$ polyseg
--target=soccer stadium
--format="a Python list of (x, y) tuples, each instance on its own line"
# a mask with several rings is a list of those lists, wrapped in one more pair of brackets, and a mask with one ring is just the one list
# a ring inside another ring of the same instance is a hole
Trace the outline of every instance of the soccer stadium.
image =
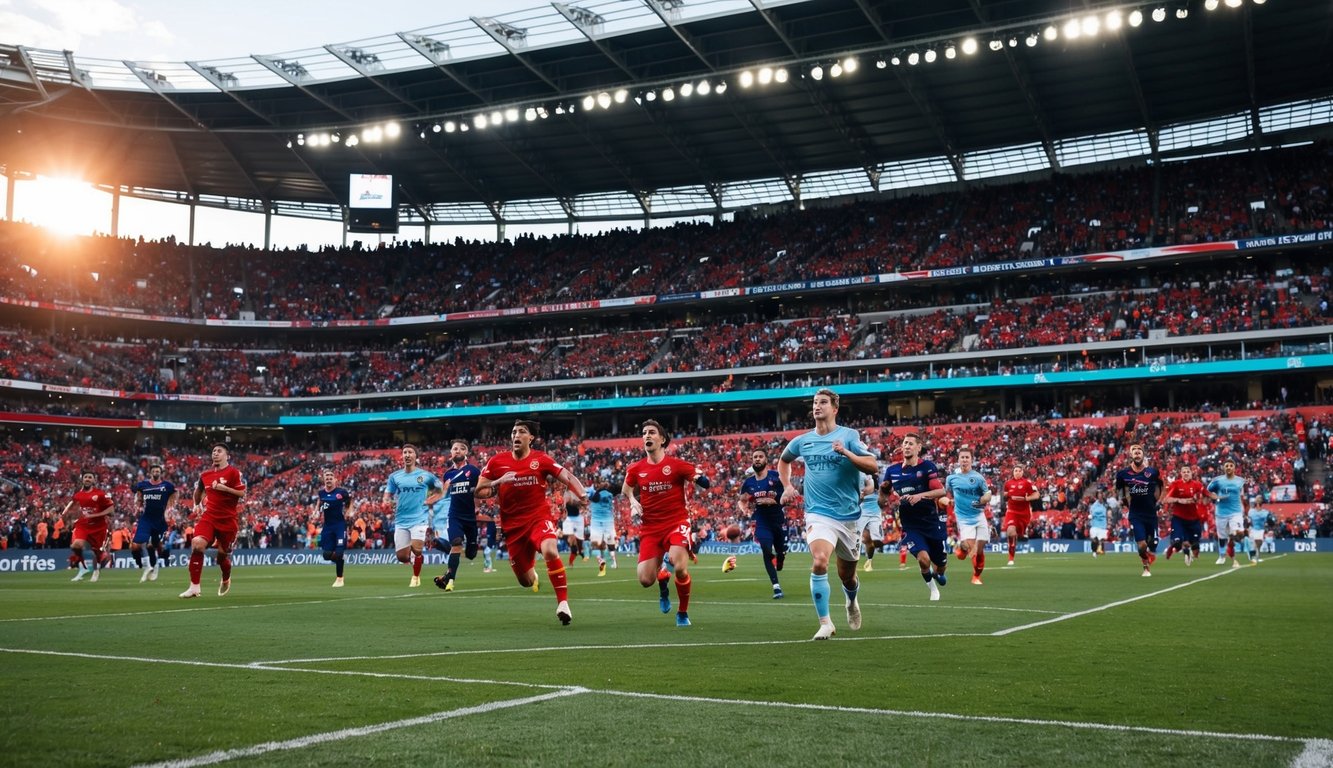
[[(206, 61), (112, 61), (0, 39), (0, 622), (2, 765), (980, 765), (1333, 766), (1333, 675), (1324, 664), (1333, 617), (1333, 521), (1327, 502), (1333, 390), (1333, 5), (1305, 0), (1084, 0), (588, 0), (482, 16), (450, 3), (423, 9), (422, 26), (317, 48)], [(103, 201), (106, 227), (75, 236), (23, 216), (25, 195), (72, 177)], [(127, 222), (144, 210), (176, 234), (146, 237)]]

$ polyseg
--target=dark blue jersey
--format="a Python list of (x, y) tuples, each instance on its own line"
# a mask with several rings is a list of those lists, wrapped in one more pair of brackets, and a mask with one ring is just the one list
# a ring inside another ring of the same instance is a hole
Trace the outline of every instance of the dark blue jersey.
[(165, 524), (165, 515), (167, 502), (176, 491), (174, 484), (164, 480), (154, 484), (146, 479), (136, 484), (134, 491), (142, 497), (143, 507), (140, 515), (141, 519)]
[[(776, 470), (770, 469), (763, 474), (748, 478), (743, 483), (740, 491), (741, 495), (753, 501), (753, 515), (766, 514), (770, 512), (782, 513), (781, 498), (784, 491), (784, 487)], [(762, 499), (773, 499), (777, 504), (762, 504), (758, 502)]]
[(346, 506), (349, 500), (349, 494), (346, 490), (339, 487), (329, 491), (320, 488), (317, 495), (322, 515), (323, 526), (345, 526), (345, 514)]
[(1130, 467), (1123, 468), (1115, 474), (1115, 486), (1117, 493), (1128, 496), (1129, 501), (1127, 511), (1129, 515), (1143, 517), (1156, 515), (1158, 507), (1157, 494), (1164, 487), (1160, 473), (1156, 468), (1145, 465), (1141, 470), (1135, 471)]
[(932, 538), (947, 538), (947, 512), (939, 508), (936, 499), (923, 499), (913, 504), (906, 501), (906, 496), (931, 491), (932, 481), (940, 482), (940, 474), (932, 461), (921, 459), (915, 465), (905, 466), (900, 462), (891, 465), (885, 469), (883, 481), (889, 483), (899, 497), (898, 518), (899, 524), (904, 531), (916, 531)]
[(448, 500), (448, 513), (450, 519), (465, 522), (476, 522), (476, 504), (474, 495), (480, 476), (480, 469), (470, 463), (450, 468), (441, 474), (441, 480), (445, 487)]

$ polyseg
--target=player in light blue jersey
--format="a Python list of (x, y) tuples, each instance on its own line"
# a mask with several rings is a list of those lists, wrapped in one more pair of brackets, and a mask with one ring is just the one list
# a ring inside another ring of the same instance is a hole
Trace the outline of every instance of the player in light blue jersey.
[(1249, 543), (1246, 551), (1252, 565), (1261, 562), (1259, 555), (1265, 545), (1265, 538), (1266, 530), (1273, 517), (1271, 512), (1262, 507), (1261, 501), (1257, 496), (1251, 499), (1248, 517)]
[(1094, 557), (1104, 554), (1104, 543), (1107, 538), (1109, 523), (1109, 510), (1106, 502), (1104, 490), (1098, 489), (1095, 494), (1093, 502), (1089, 505), (1087, 523), (1088, 531), (1087, 536), (1091, 540), (1092, 552)]
[(395, 526), (394, 535), (396, 554), (399, 562), (412, 564), (412, 576), (408, 586), (420, 587), (420, 574), (424, 558), (423, 551), (430, 520), (429, 507), (444, 497), (444, 486), (435, 475), (417, 466), (418, 452), (413, 444), (404, 444), (402, 448), (403, 468), (392, 473), (386, 483), (383, 502), (387, 507), (392, 501), (395, 505), (394, 522)]
[(800, 495), (791, 482), (792, 463), (801, 458), (806, 470), (803, 490), (806, 521), (806, 537), (812, 557), (811, 593), (820, 624), (814, 640), (828, 639), (836, 633), (829, 614), (828, 566), (830, 557), (836, 553), (838, 574), (847, 600), (846, 609), (849, 629), (858, 630), (862, 624), (857, 595), (859, 583), (856, 573), (860, 546), (856, 524), (860, 516), (861, 475), (877, 472), (875, 456), (862, 442), (856, 430), (836, 425), (840, 396), (830, 389), (822, 388), (815, 393), (812, 404), (815, 429), (798, 436), (788, 443), (778, 463), (778, 473), (784, 488), (781, 502), (788, 506)]
[(873, 557), (884, 544), (883, 521), (883, 511), (879, 504), (878, 491), (876, 483), (877, 469), (876, 476), (866, 475), (862, 479), (860, 514), (857, 524), (866, 553), (866, 562), (863, 568), (865, 572), (873, 572)]
[(608, 478), (598, 476), (594, 482), (594, 491), (588, 495), (589, 503), (589, 533), (588, 538), (598, 563), (598, 577), (606, 576), (608, 557), (612, 569), (617, 568), (614, 501), (615, 495), (610, 489)]
[(944, 484), (947, 495), (952, 498), (959, 543), (956, 555), (960, 560), (971, 558), (973, 565), (972, 585), (982, 585), (981, 577), (985, 564), (985, 546), (989, 542), (990, 528), (986, 515), (986, 508), (992, 499), (992, 492), (983, 476), (973, 468), (974, 457), (971, 447), (961, 447), (957, 453), (958, 471), (948, 476)]
[(1245, 537), (1245, 513), (1248, 505), (1245, 493), (1245, 480), (1236, 474), (1236, 462), (1230, 458), (1223, 461), (1223, 475), (1213, 478), (1207, 485), (1208, 494), (1215, 503), (1215, 524), (1219, 537), (1226, 536), (1225, 558), (1230, 559), (1232, 569), (1241, 567), (1235, 558), (1236, 544), (1243, 544)]

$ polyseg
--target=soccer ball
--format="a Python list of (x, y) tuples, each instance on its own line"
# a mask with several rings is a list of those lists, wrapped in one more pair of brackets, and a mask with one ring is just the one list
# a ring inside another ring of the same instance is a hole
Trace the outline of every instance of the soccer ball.
[(742, 533), (739, 525), (735, 524), (731, 524), (726, 529), (724, 533), (727, 540), (731, 542), (738, 542), (741, 538)]

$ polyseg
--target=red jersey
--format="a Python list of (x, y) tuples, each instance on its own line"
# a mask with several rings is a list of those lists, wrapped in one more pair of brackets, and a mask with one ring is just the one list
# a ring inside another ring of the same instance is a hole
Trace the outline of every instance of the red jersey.
[(236, 527), (239, 523), (238, 514), (240, 497), (212, 488), (214, 482), (219, 480), (231, 489), (244, 490), (247, 486), (238, 468), (231, 464), (219, 469), (210, 468), (202, 473), (199, 484), (204, 490), (204, 517), (222, 525)]
[(1027, 478), (1012, 478), (1004, 483), (1003, 491), (1007, 506), (1007, 511), (1022, 514), (1031, 514), (1031, 504), (1027, 497), (1037, 492), (1035, 485)]
[(502, 528), (507, 531), (521, 528), (539, 520), (551, 518), (551, 509), (547, 499), (547, 478), (557, 479), (563, 470), (562, 466), (546, 453), (533, 450), (520, 460), (511, 452), (500, 453), (490, 459), (480, 475), (494, 481), (511, 471), (515, 473), (515, 480), (497, 486)]
[(1203, 519), (1202, 511), (1199, 506), (1194, 500), (1198, 499), (1205, 491), (1203, 484), (1197, 478), (1187, 481), (1177, 479), (1168, 484), (1165, 496), (1170, 497), (1191, 499), (1186, 503), (1176, 502), (1171, 505), (1171, 515), (1187, 520), (1198, 520)]
[(661, 462), (655, 464), (646, 459), (639, 460), (628, 468), (625, 483), (630, 487), (638, 490), (638, 496), (643, 508), (641, 527), (646, 530), (672, 529), (682, 524), (688, 524), (688, 512), (686, 506), (685, 489), (699, 473), (694, 464), (672, 456), (665, 456)]
[(75, 522), (79, 527), (91, 531), (105, 531), (108, 526), (109, 516), (105, 515), (91, 518), (87, 515), (99, 512), (112, 506), (113, 503), (107, 492), (95, 488), (88, 490), (80, 490), (74, 495), (73, 499), (80, 509), (80, 518)]

